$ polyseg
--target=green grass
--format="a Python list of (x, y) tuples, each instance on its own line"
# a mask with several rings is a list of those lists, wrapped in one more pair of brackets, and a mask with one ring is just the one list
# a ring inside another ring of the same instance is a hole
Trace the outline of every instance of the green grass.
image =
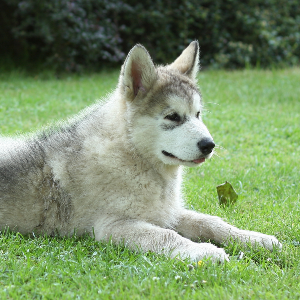
[[(238, 227), (276, 235), (283, 244), (283, 251), (271, 253), (263, 249), (244, 249), (236, 244), (227, 245), (226, 250), (231, 256), (231, 261), (222, 265), (214, 265), (207, 262), (201, 267), (192, 267), (188, 261), (174, 260), (151, 253), (143, 254), (133, 253), (125, 248), (97, 242), (88, 237), (66, 239), (41, 237), (34, 239), (11, 233), (3, 233), (0, 237), (0, 299), (7, 299), (296, 299), (300, 299), (300, 191), (299, 187), (300, 119), (300, 69), (268, 71), (251, 70), (231, 72), (219, 71), (201, 72), (199, 80), (206, 107), (204, 119), (218, 146), (218, 155), (198, 168), (186, 170), (184, 190), (189, 208), (220, 216)], [(98, 74), (57, 78), (47, 73), (29, 77), (19, 72), (0, 74), (0, 133), (13, 134), (35, 130), (50, 121), (67, 117), (104, 95), (116, 86), (118, 71), (109, 71)], [(229, 207), (219, 207), (215, 186), (228, 180), (240, 195), (237, 203)], [(244, 251), (244, 257), (238, 261), (239, 252)]]

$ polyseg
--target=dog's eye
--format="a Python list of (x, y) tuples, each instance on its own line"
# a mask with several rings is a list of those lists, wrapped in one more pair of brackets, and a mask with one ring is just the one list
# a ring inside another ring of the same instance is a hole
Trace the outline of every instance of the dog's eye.
[(165, 119), (167, 119), (171, 121), (180, 122), (181, 118), (180, 117), (177, 113), (173, 113), (171, 114), (166, 116)]
[(199, 119), (200, 115), (200, 112), (197, 112), (196, 117), (197, 118)]

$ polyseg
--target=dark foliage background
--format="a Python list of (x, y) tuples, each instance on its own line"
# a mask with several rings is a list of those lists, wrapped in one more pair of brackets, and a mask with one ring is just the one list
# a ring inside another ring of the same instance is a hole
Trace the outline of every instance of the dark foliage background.
[(273, 65), (299, 65), (300, 55), (300, 9), (299, 0), (145, 0), (141, 1), (133, 0), (124, 1), (120, 0), (53, 0), (49, 1), (31, 0), (0, 0), (0, 56), (22, 63), (30, 63), (45, 62), (57, 69), (76, 71), (85, 68), (99, 68), (104, 65), (118, 63), (124, 59), (125, 55), (134, 44), (141, 43), (147, 48), (156, 62), (170, 62), (193, 40), (197, 39), (201, 47), (201, 66), (235, 68), (253, 66), (269, 67)]

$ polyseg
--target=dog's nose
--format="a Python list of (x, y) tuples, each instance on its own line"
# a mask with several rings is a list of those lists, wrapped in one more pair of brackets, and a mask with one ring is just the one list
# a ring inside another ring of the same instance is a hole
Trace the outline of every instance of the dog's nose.
[(202, 154), (206, 155), (210, 154), (215, 146), (215, 144), (212, 139), (206, 138), (202, 139), (199, 143), (198, 141), (198, 147), (202, 153)]

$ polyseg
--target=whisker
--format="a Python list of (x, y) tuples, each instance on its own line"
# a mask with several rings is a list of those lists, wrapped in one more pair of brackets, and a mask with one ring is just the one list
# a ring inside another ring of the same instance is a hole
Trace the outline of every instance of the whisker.
[(220, 145), (216, 144), (215, 146), (215, 150), (216, 148), (222, 150), (227, 151), (227, 149)]
[(225, 150), (227, 149), (219, 145), (216, 145), (214, 149), (214, 155), (211, 157), (215, 156), (219, 158), (222, 157), (224, 157), (227, 150)]
[(215, 154), (211, 157), (213, 158), (215, 156), (220, 157), (219, 153), (215, 151), (214, 152), (213, 154)]

